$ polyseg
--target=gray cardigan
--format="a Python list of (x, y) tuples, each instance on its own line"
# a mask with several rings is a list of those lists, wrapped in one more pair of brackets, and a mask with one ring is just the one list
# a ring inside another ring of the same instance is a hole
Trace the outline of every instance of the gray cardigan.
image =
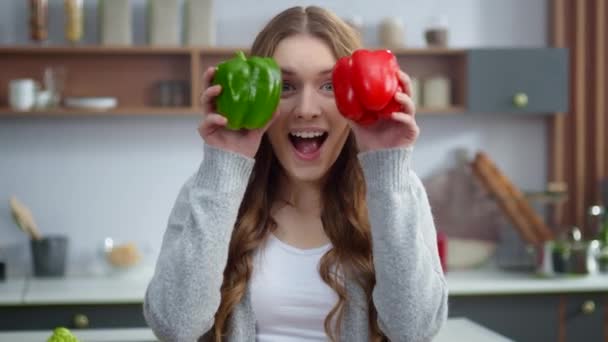
[[(213, 327), (215, 314), (220, 304), (220, 289), (227, 260), (229, 241), (254, 163), (253, 159), (205, 145), (204, 158), (197, 173), (187, 181), (181, 190), (170, 216), (153, 278), (148, 286), (144, 303), (144, 313), (147, 323), (161, 341), (196, 341)], [(411, 149), (389, 149), (359, 154), (367, 187), (367, 201), (372, 233), (376, 285), (373, 291), (373, 302), (377, 308), (379, 326), (391, 341), (430, 341), (447, 319), (447, 288), (438, 257), (435, 228), (426, 192), (420, 180), (410, 168)], [(368, 308), (363, 290), (355, 282), (347, 281), (346, 286), (349, 297), (342, 323), (341, 342), (369, 341)], [(227, 341), (255, 341), (255, 318), (251, 305), (249, 291), (233, 311)]]

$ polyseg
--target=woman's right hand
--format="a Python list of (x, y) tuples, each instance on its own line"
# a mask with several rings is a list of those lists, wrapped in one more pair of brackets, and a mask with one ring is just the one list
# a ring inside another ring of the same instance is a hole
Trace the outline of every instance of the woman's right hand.
[(198, 129), (200, 135), (206, 143), (215, 147), (244, 155), (251, 158), (255, 156), (261, 142), (262, 137), (264, 133), (278, 115), (278, 110), (273, 114), (273, 118), (263, 128), (251, 130), (240, 130), (238, 131), (230, 130), (225, 127), (228, 121), (225, 117), (215, 112), (214, 99), (222, 92), (221, 85), (210, 85), (217, 68), (211, 67), (205, 71), (203, 78), (203, 92), (201, 98), (201, 102), (203, 110), (203, 120)]

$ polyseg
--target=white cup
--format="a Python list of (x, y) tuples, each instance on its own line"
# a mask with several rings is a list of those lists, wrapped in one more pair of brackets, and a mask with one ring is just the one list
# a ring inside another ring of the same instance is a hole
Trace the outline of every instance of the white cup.
[(437, 76), (424, 80), (423, 88), (422, 97), (423, 106), (430, 108), (445, 108), (451, 106), (451, 82), (447, 77)]
[(9, 102), (11, 107), (15, 110), (22, 111), (26, 111), (31, 110), (34, 106), (36, 102), (36, 85), (34, 79), (16, 79), (9, 82)]

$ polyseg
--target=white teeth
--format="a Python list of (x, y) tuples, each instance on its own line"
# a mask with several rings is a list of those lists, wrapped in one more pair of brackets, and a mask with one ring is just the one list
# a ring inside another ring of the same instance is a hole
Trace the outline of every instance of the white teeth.
[(324, 133), (322, 132), (291, 132), (290, 134), (297, 137), (304, 138), (314, 138), (318, 137), (323, 136)]

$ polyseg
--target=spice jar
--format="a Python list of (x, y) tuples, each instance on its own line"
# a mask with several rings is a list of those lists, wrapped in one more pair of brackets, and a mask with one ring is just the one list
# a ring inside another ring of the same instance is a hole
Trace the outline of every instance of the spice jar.
[(30, 0), (30, 35), (31, 39), (38, 42), (42, 42), (47, 40), (48, 36), (48, 5), (47, 0)]
[(397, 48), (405, 46), (405, 31), (404, 26), (402, 22), (399, 18), (395, 17), (388, 17), (383, 20), (380, 24), (379, 33), (379, 38), (381, 46), (388, 48)]
[(83, 0), (64, 0), (65, 22), (65, 36), (68, 41), (72, 43), (77, 43), (82, 39), (83, 33), (83, 21), (84, 17)]
[(448, 43), (448, 29), (447, 18), (444, 16), (437, 16), (432, 19), (430, 24), (425, 32), (425, 39), (429, 47), (447, 47)]

